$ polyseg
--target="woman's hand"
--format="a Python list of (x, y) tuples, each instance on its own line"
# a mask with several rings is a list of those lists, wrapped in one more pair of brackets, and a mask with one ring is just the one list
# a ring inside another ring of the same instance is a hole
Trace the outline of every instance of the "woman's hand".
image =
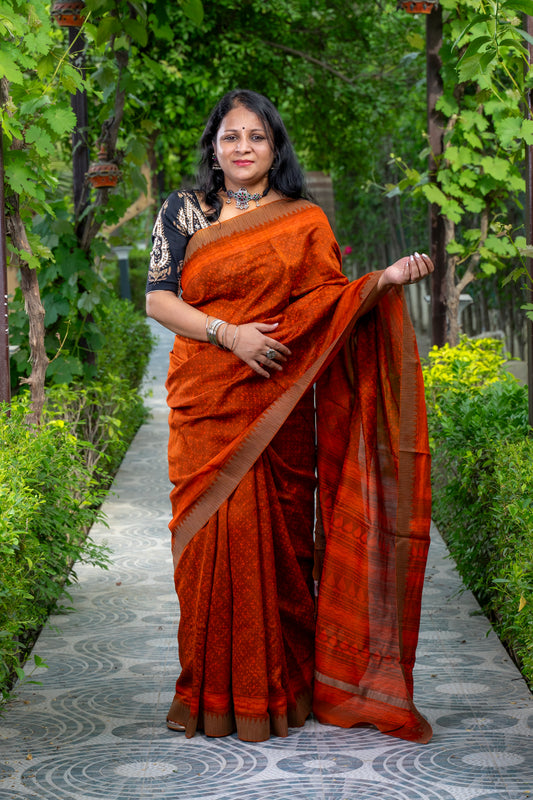
[(430, 258), (425, 254), (414, 253), (414, 254), (400, 259), (385, 269), (381, 276), (378, 283), (378, 289), (387, 289), (394, 285), (402, 285), (415, 283), (426, 277), (433, 272), (434, 268), (433, 264)]
[[(276, 330), (278, 323), (269, 324), (256, 322), (239, 325), (235, 337), (235, 344), (232, 351), (258, 374), (266, 378), (271, 377), (267, 369), (282, 371), (282, 365), (292, 353), (287, 347), (268, 335)], [(234, 333), (233, 324), (227, 334), (228, 343)]]

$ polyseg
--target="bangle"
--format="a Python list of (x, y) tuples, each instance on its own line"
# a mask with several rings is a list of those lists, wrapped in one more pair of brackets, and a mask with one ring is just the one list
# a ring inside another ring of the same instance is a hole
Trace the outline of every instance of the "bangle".
[(218, 347), (222, 346), (218, 343), (217, 332), (220, 326), (225, 324), (223, 320), (213, 318), (211, 322), (206, 327), (206, 331), (208, 342)]
[[(225, 344), (225, 338), (227, 330), (229, 323), (227, 322), (223, 322), (223, 325), (219, 327), (221, 332), (217, 339), (219, 346), (223, 348), (222, 349), (226, 350), (228, 349)], [(223, 327), (223, 331), (222, 333), (222, 329)]]
[(235, 329), (231, 346), (230, 351), (233, 352), (235, 347), (237, 334), (239, 326), (237, 325), (235, 325)]

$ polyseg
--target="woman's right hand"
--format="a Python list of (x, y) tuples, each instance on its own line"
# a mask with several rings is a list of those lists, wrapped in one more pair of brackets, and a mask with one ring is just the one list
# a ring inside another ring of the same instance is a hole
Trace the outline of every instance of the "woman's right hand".
[[(270, 377), (268, 370), (282, 371), (282, 365), (292, 353), (288, 348), (268, 335), (274, 333), (279, 323), (254, 323), (239, 324), (235, 336), (235, 343), (232, 352), (258, 374), (266, 378)], [(229, 325), (228, 333), (224, 337), (228, 345), (232, 341), (235, 331), (235, 325)]]

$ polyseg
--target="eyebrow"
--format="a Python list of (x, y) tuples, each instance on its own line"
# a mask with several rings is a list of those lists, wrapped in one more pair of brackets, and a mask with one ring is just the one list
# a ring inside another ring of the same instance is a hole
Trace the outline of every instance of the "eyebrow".
[[(228, 129), (224, 129), (224, 132), (238, 132), (238, 131), (243, 129), (242, 127), (240, 128)], [(265, 128), (253, 128), (255, 129), (251, 129), (251, 132), (265, 132)]]

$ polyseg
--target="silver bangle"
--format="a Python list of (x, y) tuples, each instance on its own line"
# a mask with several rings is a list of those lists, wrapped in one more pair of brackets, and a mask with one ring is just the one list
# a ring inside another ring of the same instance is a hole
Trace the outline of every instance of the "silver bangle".
[(218, 347), (222, 347), (219, 342), (216, 335), (218, 330), (221, 325), (225, 324), (223, 320), (218, 319), (214, 318), (206, 327), (206, 331), (208, 342)]

